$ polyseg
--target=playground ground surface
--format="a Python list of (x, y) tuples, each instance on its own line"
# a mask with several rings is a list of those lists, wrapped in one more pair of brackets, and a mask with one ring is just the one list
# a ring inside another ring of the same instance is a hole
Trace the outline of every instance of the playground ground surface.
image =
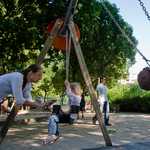
[[(80, 118), (74, 125), (64, 124), (59, 124), (59, 130), (62, 136), (56, 142), (51, 145), (41, 145), (42, 141), (47, 137), (48, 118), (51, 114), (50, 112), (30, 111), (23, 111), (19, 112), (14, 121), (2, 143), (0, 146), (0, 149), (5, 150), (3, 149), (10, 150), (45, 150), (49, 149), (56, 150), (131, 150), (141, 150), (150, 149), (150, 114), (138, 113), (121, 112), (117, 113), (110, 113), (110, 122), (113, 126), (106, 126), (113, 146), (107, 147), (100, 128), (99, 124), (93, 125), (92, 122), (92, 117), (95, 115), (88, 110), (85, 114), (84, 118)], [(4, 116), (0, 116), (0, 129), (7, 116), (3, 115)], [(81, 117), (81, 113), (80, 116)]]

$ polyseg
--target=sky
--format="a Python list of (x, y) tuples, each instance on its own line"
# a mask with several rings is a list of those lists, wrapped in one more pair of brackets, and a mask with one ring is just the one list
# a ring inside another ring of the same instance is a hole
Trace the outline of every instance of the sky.
[[(107, 0), (111, 3), (117, 4), (116, 5), (118, 9), (119, 7), (119, 14), (121, 15), (125, 22), (132, 26), (133, 30), (133, 35), (138, 41), (137, 49), (149, 60), (150, 60), (150, 22), (144, 12), (140, 4), (139, 0)], [(137, 73), (138, 74), (144, 67), (148, 67), (148, 65), (145, 60), (143, 60), (142, 56), (137, 53), (136, 56), (136, 62), (131, 68), (130, 66), (129, 72)], [(144, 6), (149, 14), (150, 17), (150, 0), (141, 0), (142, 3), (143, 1)], [(150, 62), (149, 63), (150, 65)]]

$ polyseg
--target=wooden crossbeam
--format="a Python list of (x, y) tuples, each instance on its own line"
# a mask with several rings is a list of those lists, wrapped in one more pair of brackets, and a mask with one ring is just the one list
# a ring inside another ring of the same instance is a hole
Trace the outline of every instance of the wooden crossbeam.
[(88, 90), (90, 94), (91, 99), (94, 107), (94, 109), (96, 113), (97, 118), (99, 122), (100, 127), (102, 131), (105, 141), (107, 146), (112, 146), (112, 145), (107, 129), (101, 112), (99, 106), (94, 90), (90, 77), (85, 61), (83, 55), (81, 48), (76, 32), (73, 22), (71, 21), (69, 25), (69, 29), (71, 33), (72, 40), (74, 45), (74, 49), (75, 49), (79, 64), (84, 78), (84, 80), (86, 84)]
[[(42, 63), (45, 57), (45, 56), (49, 49), (55, 37), (63, 22), (64, 21), (62, 21), (59, 19), (58, 18), (52, 30), (45, 43), (43, 48), (42, 48), (41, 52), (36, 61), (36, 64), (40, 66)], [(12, 123), (14, 119), (17, 114), (18, 110), (20, 109), (20, 105), (15, 104), (13, 108), (7, 118), (0, 132), (0, 146), (2, 142), (5, 137), (6, 133), (7, 135), (8, 130)]]

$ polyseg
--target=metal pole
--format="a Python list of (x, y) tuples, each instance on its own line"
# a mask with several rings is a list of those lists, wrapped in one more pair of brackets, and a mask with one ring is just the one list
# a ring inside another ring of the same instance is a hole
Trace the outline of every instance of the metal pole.
[(72, 39), (74, 46), (74, 47), (78, 60), (83, 76), (85, 82), (88, 90), (90, 94), (91, 99), (94, 107), (94, 109), (96, 113), (97, 118), (99, 122), (100, 127), (102, 131), (105, 141), (107, 146), (112, 146), (111, 140), (108, 133), (103, 117), (101, 112), (100, 111), (100, 110), (96, 96), (94, 90), (91, 80), (86, 64), (83, 55), (80, 45), (76, 32), (73, 22), (70, 22), (69, 27), (71, 33)]

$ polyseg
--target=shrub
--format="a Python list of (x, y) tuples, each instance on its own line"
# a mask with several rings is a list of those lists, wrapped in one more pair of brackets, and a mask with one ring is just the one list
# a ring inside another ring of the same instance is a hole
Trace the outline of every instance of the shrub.
[(120, 111), (140, 112), (150, 112), (150, 92), (142, 90), (139, 86), (137, 82), (133, 84), (128, 86), (129, 85), (122, 85), (118, 83), (116, 86), (111, 89), (108, 89), (107, 91), (108, 99), (110, 103), (110, 107), (113, 104), (117, 104), (117, 103), (121, 104)]

